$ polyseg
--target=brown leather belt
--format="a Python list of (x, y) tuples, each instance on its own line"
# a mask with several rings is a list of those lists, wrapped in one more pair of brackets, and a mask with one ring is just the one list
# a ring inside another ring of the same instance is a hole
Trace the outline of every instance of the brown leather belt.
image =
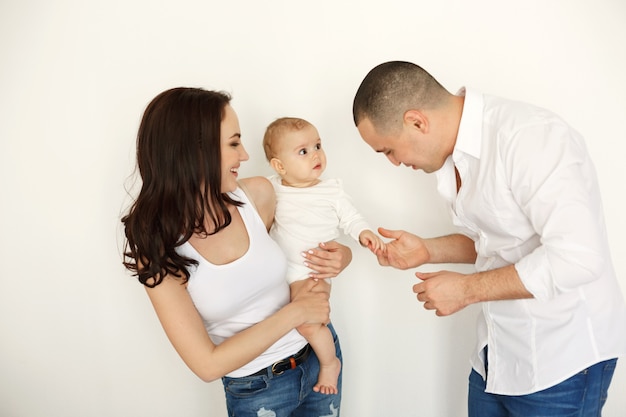
[(310, 354), (311, 348), (310, 344), (307, 344), (299, 351), (293, 355), (284, 359), (278, 361), (273, 364), (254, 373), (247, 376), (256, 376), (273, 374), (274, 375), (281, 375), (286, 371), (295, 368), (307, 359), (308, 355)]

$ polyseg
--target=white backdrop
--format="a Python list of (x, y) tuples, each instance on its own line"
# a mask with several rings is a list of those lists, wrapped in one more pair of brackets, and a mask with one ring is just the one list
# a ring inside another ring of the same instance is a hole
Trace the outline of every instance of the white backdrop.
[[(243, 176), (270, 174), (260, 146), (264, 127), (277, 116), (293, 115), (310, 119), (320, 130), (329, 161), (328, 175), (341, 177), (356, 203), (373, 225), (406, 229), (427, 237), (452, 232), (445, 209), (435, 191), (434, 178), (405, 168), (394, 168), (361, 141), (351, 119), (352, 97), (363, 76), (376, 64), (392, 59), (410, 60), (428, 69), (452, 92), (464, 85), (492, 94), (528, 101), (555, 110), (585, 135), (599, 174), (613, 254), (622, 289), (626, 289), (624, 170), (626, 95), (626, 4), (621, 0), (529, 0), (513, 3), (496, 0), (279, 1), (198, 1), (112, 0), (105, 2), (81, 0), (1, 0), (0, 5), (0, 317), (0, 415), (4, 417), (77, 416), (225, 416), (221, 383), (203, 384), (185, 366), (166, 340), (142, 288), (121, 266), (120, 215), (129, 202), (125, 188), (132, 187), (134, 141), (141, 114), (149, 100), (162, 90), (176, 86), (195, 86), (232, 92), (251, 160), (243, 166)], [(411, 291), (414, 273), (381, 268), (369, 253), (351, 243), (355, 261), (333, 285), (333, 320), (341, 338), (345, 357), (343, 416), (465, 416), (469, 351), (474, 342), (475, 307), (442, 319), (418, 305)], [(626, 363), (618, 364), (604, 416), (625, 416)]]

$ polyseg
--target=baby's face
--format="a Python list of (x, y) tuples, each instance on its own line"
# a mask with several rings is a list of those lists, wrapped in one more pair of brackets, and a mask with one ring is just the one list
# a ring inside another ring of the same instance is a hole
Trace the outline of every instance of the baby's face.
[(284, 184), (297, 187), (305, 187), (315, 185), (326, 167), (326, 156), (324, 151), (321, 146), (321, 140), (316, 128), (311, 125), (297, 131), (291, 131), (281, 137), (276, 158), (282, 162), (283, 171), (278, 173), (281, 175)]

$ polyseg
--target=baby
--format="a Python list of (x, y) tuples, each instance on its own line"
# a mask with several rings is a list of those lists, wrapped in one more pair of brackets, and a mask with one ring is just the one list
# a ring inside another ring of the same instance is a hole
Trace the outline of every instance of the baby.
[[(310, 277), (311, 271), (302, 261), (301, 253), (307, 249), (337, 238), (341, 229), (371, 251), (384, 250), (385, 244), (379, 236), (375, 234), (353, 206), (350, 198), (343, 190), (341, 180), (320, 178), (326, 167), (326, 158), (317, 129), (310, 123), (300, 118), (280, 118), (271, 123), (266, 130), (263, 141), (264, 150), (268, 161), (277, 174), (269, 178), (276, 192), (277, 204), (274, 221), (270, 234), (286, 253), (288, 262), (287, 280), (290, 284), (291, 293), (295, 294), (305, 279)], [(334, 342), (329, 329), (324, 324), (299, 326), (298, 330), (308, 341), (318, 357), (320, 364), (320, 372), (314, 391), (326, 394), (337, 394), (337, 383), (341, 368), (341, 361), (336, 357)]]

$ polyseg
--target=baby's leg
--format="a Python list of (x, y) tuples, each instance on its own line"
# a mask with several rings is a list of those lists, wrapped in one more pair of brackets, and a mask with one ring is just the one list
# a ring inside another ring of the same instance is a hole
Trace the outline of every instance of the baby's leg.
[[(336, 356), (334, 342), (331, 332), (324, 324), (305, 324), (296, 328), (310, 344), (317, 356), (320, 363), (320, 371), (317, 383), (312, 390), (325, 394), (338, 394), (337, 384), (338, 378), (341, 368), (341, 362)], [(291, 290), (292, 294), (297, 292), (298, 287), (305, 281), (297, 281), (291, 284)]]

